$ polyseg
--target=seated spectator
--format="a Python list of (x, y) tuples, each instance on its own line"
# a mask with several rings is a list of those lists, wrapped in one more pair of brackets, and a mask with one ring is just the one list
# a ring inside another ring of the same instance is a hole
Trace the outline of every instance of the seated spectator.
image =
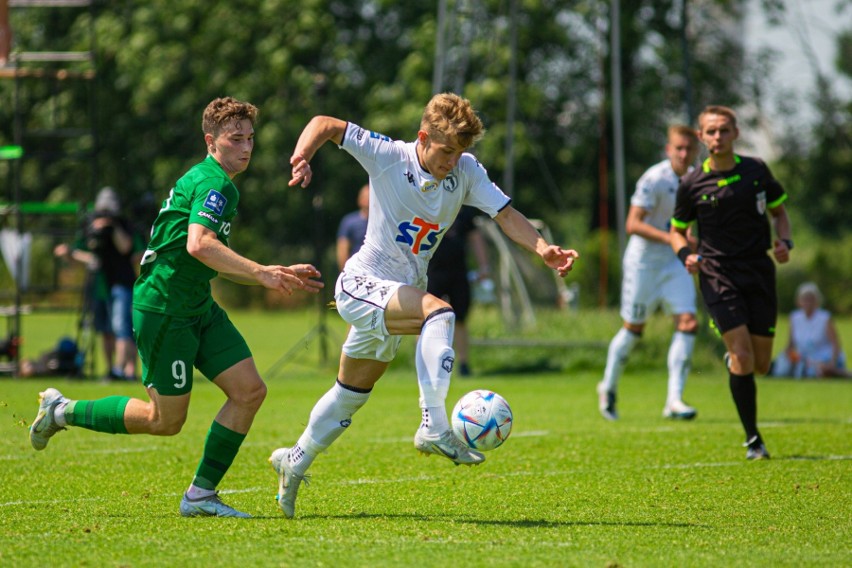
[(839, 336), (829, 311), (821, 308), (822, 295), (816, 284), (809, 282), (799, 286), (796, 293), (796, 304), (798, 308), (790, 313), (790, 335), (787, 347), (774, 362), (771, 373), (774, 376), (790, 376), (798, 378), (821, 377), (848, 377), (852, 376), (846, 368), (845, 356), (842, 350)]

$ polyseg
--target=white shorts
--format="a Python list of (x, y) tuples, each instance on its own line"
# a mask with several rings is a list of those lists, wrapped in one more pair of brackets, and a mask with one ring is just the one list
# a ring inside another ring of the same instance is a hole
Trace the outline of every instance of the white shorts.
[(660, 305), (668, 315), (696, 312), (696, 298), (695, 285), (692, 277), (677, 257), (673, 257), (671, 262), (664, 265), (644, 265), (624, 259), (623, 267), (624, 275), (622, 284), (621, 305), (621, 317), (625, 322), (633, 324), (642, 324)]
[(342, 272), (336, 281), (335, 292), (336, 309), (344, 320), (352, 326), (343, 347), (343, 352), (350, 357), (360, 359), (368, 359), (388, 362), (393, 360), (398, 350), (402, 336), (389, 334), (384, 317), (387, 305), (403, 283), (371, 277), (358, 274), (353, 275)]

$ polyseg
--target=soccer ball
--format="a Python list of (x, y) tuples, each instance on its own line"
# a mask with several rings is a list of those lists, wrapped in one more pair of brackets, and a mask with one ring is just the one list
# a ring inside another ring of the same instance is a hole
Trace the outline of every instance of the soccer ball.
[(468, 444), (471, 448), (481, 451), (488, 451), (499, 447), (509, 436), (512, 428), (513, 418), (512, 410), (506, 400), (497, 393), (487, 390), (474, 390), (461, 397), (454, 407), (452, 414), (452, 424), (454, 432), (459, 439)]

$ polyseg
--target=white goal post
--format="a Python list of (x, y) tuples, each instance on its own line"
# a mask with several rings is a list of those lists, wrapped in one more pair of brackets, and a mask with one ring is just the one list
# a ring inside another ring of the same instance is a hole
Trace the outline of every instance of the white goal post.
[[(536, 318), (531, 298), (525, 282), (522, 267), (519, 263), (525, 259), (519, 254), (528, 254), (506, 237), (500, 228), (493, 220), (479, 216), (474, 219), (477, 227), (492, 245), (498, 256), (498, 269), (496, 277), (498, 284), (499, 301), (504, 323), (509, 328), (529, 329), (536, 325)], [(576, 306), (579, 292), (576, 284), (569, 287), (555, 271), (547, 269), (552, 275), (555, 292), (554, 307), (561, 308)], [(548, 242), (552, 242), (552, 234), (548, 226), (541, 220), (531, 219), (533, 225)], [(541, 278), (542, 274), (529, 274), (540, 269), (529, 262), (525, 268), (533, 282)]]

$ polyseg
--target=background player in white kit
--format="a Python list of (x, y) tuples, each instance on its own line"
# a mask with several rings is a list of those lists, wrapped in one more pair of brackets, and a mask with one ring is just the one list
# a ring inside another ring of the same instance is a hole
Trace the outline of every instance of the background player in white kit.
[(356, 158), (369, 175), (370, 195), (367, 235), (362, 248), (346, 262), (335, 288), (336, 308), (352, 328), (343, 346), (336, 384), (315, 404), (306, 429), (292, 448), (275, 449), (270, 460), (279, 478), (279, 505), (287, 518), (293, 518), (298, 488), (313, 460), (344, 432), (356, 411), (366, 403), (372, 389), (395, 357), (402, 335), (418, 335), (415, 360), (420, 393), (421, 423), (413, 442), (419, 452), (445, 457), (457, 464), (475, 465), (485, 460), (484, 455), (469, 448), (451, 432), (445, 405), (454, 360), (453, 341), (455, 314), (448, 303), (426, 292), (428, 263), (445, 230), (453, 223), (462, 205), (474, 206), (492, 217), (511, 239), (542, 258), (546, 265), (565, 277), (579, 254), (547, 243), (523, 215), (509, 205), (511, 200), (489, 179), (485, 168), (467, 151), (485, 132), (469, 101), (451, 93), (435, 95), (425, 107), (416, 142), (397, 141), (328, 115), (314, 117), (302, 131), (291, 160), (293, 171), (291, 185), (309, 185), (312, 173), (308, 162), (325, 142), (332, 141)]
[(608, 420), (618, 419), (616, 405), (617, 383), (632, 349), (642, 335), (647, 317), (660, 305), (668, 314), (673, 314), (675, 330), (668, 354), (668, 393), (663, 415), (668, 418), (689, 420), (695, 417), (697, 411), (683, 402), (682, 393), (690, 366), (697, 327), (696, 312), (696, 295), (693, 280), (671, 248), (669, 230), (679, 179), (691, 169), (698, 152), (697, 132), (685, 125), (673, 125), (668, 128), (665, 150), (667, 158), (648, 169), (637, 182), (626, 221), (626, 232), (631, 235), (624, 254), (621, 311), (624, 325), (610, 342), (603, 380), (597, 386), (600, 413)]

